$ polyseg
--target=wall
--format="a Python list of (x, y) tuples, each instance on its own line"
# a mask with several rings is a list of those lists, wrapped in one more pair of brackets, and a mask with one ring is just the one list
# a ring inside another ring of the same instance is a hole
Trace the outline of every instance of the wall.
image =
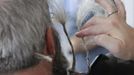
[(127, 21), (130, 26), (134, 27), (134, 0), (121, 0), (124, 2), (127, 14)]

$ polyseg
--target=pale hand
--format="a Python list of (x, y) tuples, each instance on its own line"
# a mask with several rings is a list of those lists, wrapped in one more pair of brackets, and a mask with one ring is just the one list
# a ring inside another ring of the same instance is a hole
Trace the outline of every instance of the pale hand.
[[(82, 27), (80, 31), (76, 33), (76, 36), (81, 37), (90, 36), (94, 36), (94, 38), (92, 40), (97, 44), (95, 45), (99, 45), (106, 48), (107, 49), (115, 56), (122, 59), (127, 60), (133, 60), (134, 58), (134, 29), (127, 24), (126, 21), (126, 14), (124, 6), (122, 2), (120, 1), (122, 0), (115, 0), (115, 3), (117, 7), (117, 11), (119, 12), (113, 14), (108, 17), (100, 17), (96, 16), (91, 19)], [(107, 0), (96, 0), (99, 4), (103, 6), (110, 14), (112, 10), (113, 12), (116, 11), (112, 9), (112, 5), (111, 7), (107, 2)]]

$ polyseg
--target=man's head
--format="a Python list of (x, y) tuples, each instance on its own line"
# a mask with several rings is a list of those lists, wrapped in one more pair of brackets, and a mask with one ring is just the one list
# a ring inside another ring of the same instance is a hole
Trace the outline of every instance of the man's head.
[(21, 69), (33, 65), (31, 64), (35, 64), (37, 60), (36, 59), (34, 56), (34, 53), (37, 52), (42, 52), (43, 48), (44, 50), (45, 42), (45, 32), (48, 25), (50, 25), (51, 22), (50, 21), (49, 13), (48, 9), (47, 0), (0, 0), (0, 72), (7, 72)]

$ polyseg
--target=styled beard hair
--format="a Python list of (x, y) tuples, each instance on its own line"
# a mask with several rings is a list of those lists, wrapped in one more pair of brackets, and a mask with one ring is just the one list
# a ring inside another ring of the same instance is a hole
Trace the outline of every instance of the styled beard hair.
[(51, 25), (51, 23), (48, 9), (47, 0), (7, 0), (2, 2), (5, 4), (0, 5), (0, 73), (5, 72), (9, 72), (19, 70), (30, 66), (38, 62), (38, 60), (34, 57), (34, 53), (37, 52), (42, 52), (42, 51), (45, 46), (45, 32), (48, 25)]

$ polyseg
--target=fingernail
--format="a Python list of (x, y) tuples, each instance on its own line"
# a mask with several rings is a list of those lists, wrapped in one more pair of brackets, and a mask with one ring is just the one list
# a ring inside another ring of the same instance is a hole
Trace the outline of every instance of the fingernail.
[(75, 36), (76, 35), (78, 37), (83, 37), (83, 34), (80, 32), (76, 32)]
[(79, 32), (76, 32), (75, 35), (78, 36), (79, 36)]

